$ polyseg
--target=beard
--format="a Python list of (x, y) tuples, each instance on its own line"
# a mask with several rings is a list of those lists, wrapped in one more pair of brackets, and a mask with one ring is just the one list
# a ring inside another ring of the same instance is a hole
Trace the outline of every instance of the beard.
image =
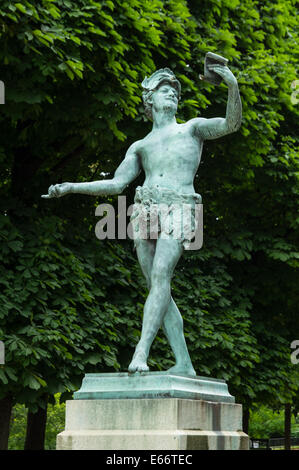
[(163, 112), (166, 114), (176, 115), (177, 107), (175, 103), (171, 101), (168, 102), (170, 103), (165, 103), (162, 108)]

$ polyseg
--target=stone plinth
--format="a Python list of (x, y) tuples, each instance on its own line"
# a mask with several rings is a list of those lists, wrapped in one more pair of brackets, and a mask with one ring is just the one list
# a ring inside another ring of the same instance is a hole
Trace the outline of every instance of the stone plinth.
[(113, 398), (117, 399), (128, 398), (183, 398), (197, 400), (197, 399), (221, 402), (235, 402), (234, 397), (229, 394), (227, 385), (224, 380), (195, 376), (191, 376), (172, 374), (168, 372), (149, 372), (140, 374), (117, 373), (85, 374), (80, 391), (74, 393), (74, 399), (109, 399)]
[[(199, 377), (172, 376), (166, 373), (146, 373), (145, 375), (111, 374), (87, 374), (79, 391), (75, 393), (75, 399), (66, 403), (66, 421), (65, 430), (57, 436), (57, 450), (205, 450), (227, 449), (229, 450), (248, 449), (248, 436), (242, 432), (242, 406), (234, 403), (234, 398), (228, 392), (225, 382)], [(181, 398), (181, 392), (192, 394), (191, 398)], [(109, 393), (114, 397), (118, 394), (118, 398), (107, 397)], [(202, 399), (208, 395), (211, 399)], [(136, 396), (130, 398), (131, 393)], [(144, 397), (139, 396), (143, 393)]]

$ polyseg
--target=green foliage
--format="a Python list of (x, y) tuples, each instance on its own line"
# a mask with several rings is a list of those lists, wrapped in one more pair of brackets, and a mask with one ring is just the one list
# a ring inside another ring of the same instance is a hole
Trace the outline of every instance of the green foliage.
[[(279, 437), (284, 437), (284, 412), (282, 408), (280, 411), (273, 411), (265, 406), (261, 406), (258, 410), (252, 412), (250, 416), (249, 427), (249, 435), (250, 437), (263, 439)], [(296, 421), (293, 415), (291, 421), (292, 436), (295, 435)]]
[[(92, 199), (79, 195), (47, 201), (40, 198), (50, 184), (66, 181), (90, 181), (112, 175), (130, 143), (144, 136), (150, 128), (144, 117), (139, 83), (156, 68), (167, 66), (173, 69), (182, 83), (183, 94), (178, 117), (181, 122), (201, 114), (205, 117), (224, 116), (227, 93), (225, 86), (215, 87), (199, 80), (205, 53), (210, 50), (225, 55), (239, 81), (243, 107), (243, 124), (238, 134), (205, 143), (202, 163), (195, 181), (195, 189), (204, 196), (204, 248), (198, 252), (185, 253), (177, 268), (173, 286), (173, 295), (184, 317), (187, 341), (197, 373), (227, 379), (231, 393), (247, 406), (254, 402), (281, 403), (292, 400), (298, 390), (298, 368), (290, 362), (290, 344), (298, 335), (298, 166), (298, 108), (291, 103), (291, 82), (297, 78), (298, 28), (294, 1), (191, 0), (105, 1), (82, 0), (28, 1), (19, 2), (3, 0), (0, 14), (0, 75), (6, 86), (6, 105), (1, 107), (0, 178), (0, 282), (1, 316), (0, 336), (6, 347), (6, 365), (0, 367), (0, 398), (11, 393), (16, 403), (23, 403), (34, 411), (46, 395), (61, 393), (63, 401), (79, 386), (84, 372), (125, 370), (139, 335), (143, 305), (147, 291), (130, 243), (123, 241), (98, 241), (94, 235), (96, 205), (103, 200), (117, 204), (115, 198)], [(172, 364), (172, 355), (162, 334), (154, 344), (149, 366), (162, 370)], [(133, 198), (133, 188), (125, 191), (129, 205)]]
[[(65, 418), (65, 403), (60, 404), (59, 399), (59, 393), (55, 397), (55, 403), (47, 406), (47, 419), (45, 441), (45, 450), (56, 450), (56, 435), (64, 430)], [(13, 409), (9, 439), (9, 443), (8, 450), (24, 450), (24, 445), (26, 433), (27, 417), (28, 409), (26, 409), (24, 405), (17, 404)]]
[[(1, 276), (2, 291), (1, 296), (3, 307), (1, 314), (2, 319), (6, 319), (6, 328), (0, 330), (6, 349), (6, 364), (0, 369), (2, 378), (1, 397), (13, 392), (17, 403), (26, 403), (34, 411), (38, 399), (42, 401), (42, 395), (76, 390), (80, 384), (84, 370), (118, 370), (120, 366), (117, 357), (118, 347), (124, 344), (124, 329), (132, 325), (136, 328), (137, 319), (128, 322), (123, 314), (127, 309), (132, 311), (132, 306), (124, 304), (122, 315), (120, 310), (125, 291), (134, 290), (136, 285), (131, 279), (131, 271), (122, 267), (120, 261), (124, 251), (120, 246), (118, 251), (112, 251), (108, 243), (105, 250), (99, 250), (99, 244), (94, 237), (85, 253), (76, 254), (76, 246), (71, 250), (62, 243), (65, 226), (60, 219), (54, 216), (45, 219), (39, 218), (37, 213), (33, 211), (31, 228), (27, 226), (22, 235), (12, 226), (8, 216), (2, 216), (2, 233), (9, 241), (3, 246)], [(118, 296), (120, 301), (117, 306), (112, 303)], [(115, 264), (109, 266), (112, 257)]]
[(58, 393), (55, 397), (55, 403), (48, 405), (47, 412), (47, 421), (45, 439), (45, 450), (56, 450), (56, 441), (57, 435), (65, 429), (65, 403), (60, 403), (59, 401), (60, 397)]
[(27, 414), (27, 410), (24, 405), (17, 404), (13, 409), (12, 412), (9, 437), (8, 450), (23, 450), (25, 441), (26, 432)]

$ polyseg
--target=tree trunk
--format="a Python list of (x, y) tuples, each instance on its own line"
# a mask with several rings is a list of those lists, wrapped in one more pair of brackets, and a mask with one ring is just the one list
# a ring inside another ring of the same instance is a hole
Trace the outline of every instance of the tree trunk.
[(243, 418), (242, 425), (243, 431), (244, 433), (248, 434), (249, 428), (250, 410), (247, 408), (245, 408), (243, 412)]
[(24, 450), (44, 450), (45, 432), (46, 428), (47, 414), (47, 407), (43, 408), (40, 407), (37, 412), (33, 413), (33, 412), (28, 411), (27, 419), (27, 423), (26, 436)]
[(11, 397), (7, 397), (0, 400), (0, 450), (7, 450), (8, 448), (8, 442), (10, 427), (10, 423), (12, 408), (12, 399)]
[(285, 450), (290, 450), (291, 448), (291, 404), (285, 404), (285, 430), (284, 428), (285, 434)]

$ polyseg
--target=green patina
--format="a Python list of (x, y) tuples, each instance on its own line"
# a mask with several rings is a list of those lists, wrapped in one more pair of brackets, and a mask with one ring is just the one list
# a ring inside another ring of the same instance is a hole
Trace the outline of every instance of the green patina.
[(216, 402), (234, 403), (235, 399), (229, 394), (227, 386), (224, 380), (202, 377), (171, 374), (167, 372), (143, 372), (134, 374), (122, 373), (112, 373), (86, 374), (83, 380), (82, 385), (79, 391), (75, 392), (74, 399), (134, 399), (157, 398), (178, 398), (194, 400), (206, 400)]
[[(179, 203), (189, 199), (190, 206), (196, 196), (193, 183), (200, 161), (204, 141), (218, 138), (236, 131), (240, 127), (242, 110), (237, 81), (235, 77), (226, 64), (225, 59), (220, 57), (219, 62), (206, 62), (205, 73), (209, 72), (210, 77), (217, 76), (228, 85), (228, 96), (226, 116), (207, 119), (200, 117), (192, 119), (182, 124), (178, 124), (175, 117), (181, 93), (181, 85), (171, 70), (166, 68), (157, 71), (142, 82), (143, 90), (143, 98), (146, 114), (154, 123), (150, 133), (130, 146), (123, 161), (116, 171), (113, 179), (84, 183), (66, 183), (50, 186), (48, 194), (42, 197), (58, 197), (71, 193), (78, 193), (90, 195), (102, 195), (119, 194), (144, 170), (145, 178), (142, 189), (158, 192), (160, 202), (171, 205), (174, 195)], [(163, 327), (175, 357), (176, 365), (168, 371), (174, 374), (196, 375), (187, 348), (183, 331), (183, 319), (171, 295), (171, 280), (176, 265), (183, 252), (188, 236), (182, 232), (179, 238), (172, 236), (165, 239), (159, 235), (156, 239), (136, 238), (135, 243), (138, 259), (149, 289), (149, 294), (145, 304), (141, 336), (129, 368), (130, 373), (149, 371), (147, 361), (151, 345), (160, 327)]]

